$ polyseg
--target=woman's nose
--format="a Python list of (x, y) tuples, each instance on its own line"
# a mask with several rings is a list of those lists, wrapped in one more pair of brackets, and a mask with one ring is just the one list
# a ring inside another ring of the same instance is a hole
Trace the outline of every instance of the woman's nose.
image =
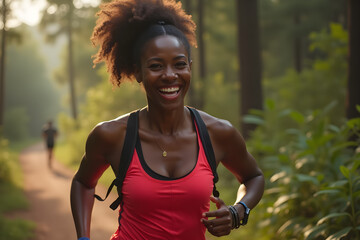
[(174, 79), (178, 78), (178, 74), (176, 73), (171, 69), (166, 69), (166, 70), (163, 74), (164, 77), (167, 78)]

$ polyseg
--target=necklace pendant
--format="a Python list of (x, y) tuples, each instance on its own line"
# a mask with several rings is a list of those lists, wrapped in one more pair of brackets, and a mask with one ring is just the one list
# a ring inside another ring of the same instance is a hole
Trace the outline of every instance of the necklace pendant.
[(167, 152), (165, 151), (163, 151), (162, 156), (165, 157), (167, 156)]

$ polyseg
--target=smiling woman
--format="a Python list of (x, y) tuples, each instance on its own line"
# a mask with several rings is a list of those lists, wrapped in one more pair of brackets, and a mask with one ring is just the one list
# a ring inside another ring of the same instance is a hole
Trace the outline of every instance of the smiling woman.
[(141, 58), (140, 66), (145, 66), (137, 69), (135, 75), (138, 82), (143, 84), (147, 93), (148, 105), (149, 108), (163, 104), (161, 111), (168, 111), (179, 107), (183, 108), (185, 96), (190, 84), (191, 70), (191, 62), (183, 44), (175, 36), (158, 36), (144, 46), (144, 49)]
[[(101, 5), (98, 20), (91, 39), (94, 45), (100, 47), (93, 63), (106, 62), (112, 84), (119, 87), (124, 80), (135, 80), (144, 87), (147, 99), (147, 106), (133, 112), (109, 121), (98, 124), (91, 132), (87, 140), (85, 152), (79, 169), (73, 179), (71, 191), (71, 205), (78, 238), (82, 240), (89, 239), (91, 218), (95, 189), (98, 179), (110, 165), (117, 177), (109, 189), (115, 184), (118, 188), (119, 197), (111, 205), (112, 209), (120, 208), (118, 221), (120, 225), (110, 240), (143, 239), (177, 240), (188, 239), (205, 240), (205, 230), (216, 236), (228, 235), (233, 229), (246, 224), (251, 208), (255, 207), (261, 198), (264, 190), (264, 177), (255, 160), (247, 151), (244, 140), (241, 135), (228, 121), (216, 118), (206, 113), (184, 105), (185, 97), (191, 83), (191, 61), (190, 45), (196, 46), (195, 24), (175, 0), (119, 0)], [(238, 203), (233, 206), (227, 206), (220, 198), (215, 185), (217, 178), (216, 168), (219, 162), (229, 169), (245, 187), (246, 193), (238, 197)], [(209, 212), (210, 201), (216, 203), (217, 210)]]

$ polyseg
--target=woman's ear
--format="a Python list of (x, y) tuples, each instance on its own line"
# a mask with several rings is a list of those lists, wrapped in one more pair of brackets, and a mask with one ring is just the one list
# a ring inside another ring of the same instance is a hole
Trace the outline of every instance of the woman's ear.
[(142, 81), (142, 77), (140, 68), (136, 65), (134, 65), (135, 72), (134, 73), (135, 78), (138, 83), (141, 83)]

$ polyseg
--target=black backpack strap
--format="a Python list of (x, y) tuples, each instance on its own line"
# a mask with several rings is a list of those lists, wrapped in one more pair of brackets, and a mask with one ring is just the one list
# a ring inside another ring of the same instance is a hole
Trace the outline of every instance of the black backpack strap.
[(196, 109), (189, 107), (188, 108), (193, 115), (195, 119), (198, 128), (201, 141), (202, 142), (206, 157), (210, 166), (214, 177), (213, 178), (213, 196), (215, 197), (219, 197), (219, 193), (216, 188), (216, 184), (219, 180), (218, 175), (216, 169), (217, 167), (214, 153), (209, 134), (208, 133), (207, 128), (199, 113)]
[(117, 186), (118, 197), (110, 206), (111, 209), (115, 210), (120, 204), (122, 200), (122, 186), (128, 169), (132, 159), (135, 147), (136, 140), (138, 128), (138, 122), (139, 110), (131, 113), (128, 119), (126, 133), (123, 147), (120, 160), (118, 176), (113, 181), (108, 189), (106, 196), (104, 199), (95, 194), (95, 198), (101, 201), (103, 201), (107, 198), (111, 191), (114, 186)]

